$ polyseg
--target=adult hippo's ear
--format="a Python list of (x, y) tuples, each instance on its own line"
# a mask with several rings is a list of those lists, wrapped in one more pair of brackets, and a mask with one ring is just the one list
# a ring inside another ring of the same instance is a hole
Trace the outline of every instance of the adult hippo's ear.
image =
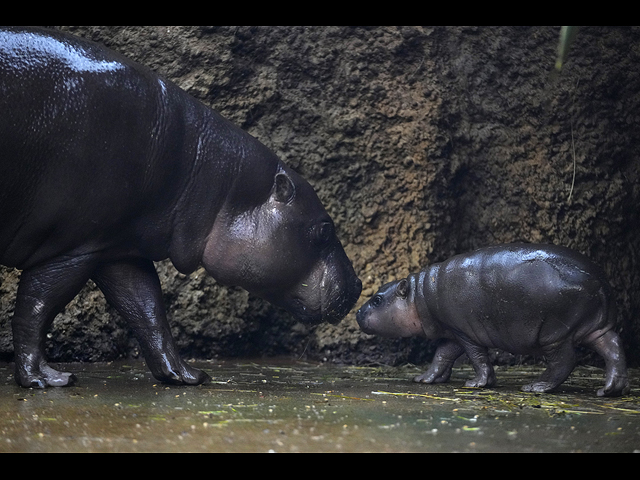
[(408, 282), (406, 279), (401, 279), (396, 287), (396, 295), (401, 298), (404, 299), (408, 296), (409, 291), (409, 287)]
[(275, 177), (274, 196), (276, 201), (283, 203), (287, 203), (291, 201), (295, 195), (295, 186), (292, 181), (287, 174), (283, 172), (278, 172)]

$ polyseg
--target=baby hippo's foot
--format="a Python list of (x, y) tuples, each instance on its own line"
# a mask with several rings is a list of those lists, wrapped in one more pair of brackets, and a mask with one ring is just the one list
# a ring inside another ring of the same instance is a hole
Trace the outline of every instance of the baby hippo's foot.
[(445, 383), (449, 381), (449, 376), (437, 376), (430, 372), (426, 372), (422, 374), (414, 377), (413, 381), (417, 383), (424, 383), (428, 384), (441, 383)]
[(525, 392), (536, 393), (548, 393), (553, 391), (561, 385), (568, 377), (573, 369), (575, 363), (573, 347), (565, 348), (563, 355), (554, 354), (555, 356), (545, 371), (533, 382), (522, 387), (521, 390)]
[(447, 366), (443, 367), (433, 364), (426, 372), (413, 378), (413, 381), (417, 383), (424, 383), (428, 384), (441, 383), (445, 383), (449, 381), (452, 371), (451, 367)]
[(39, 368), (27, 371), (17, 371), (15, 377), (16, 381), (20, 386), (28, 388), (37, 388), (42, 389), (48, 387), (63, 387), (75, 385), (77, 378), (73, 373), (57, 371), (46, 364), (42, 364)]
[(465, 386), (469, 388), (478, 388), (491, 387), (495, 386), (497, 382), (495, 375), (492, 370), (491, 372), (483, 373), (470, 380), (465, 383)]
[(614, 376), (610, 379), (608, 379), (607, 383), (604, 388), (597, 390), (597, 396), (602, 397), (611, 397), (627, 395), (630, 391), (630, 387), (628, 378), (625, 374), (624, 376)]
[(524, 385), (521, 389), (521, 391), (531, 393), (547, 393), (553, 391), (558, 385), (546, 382), (538, 381), (539, 382), (534, 382), (530, 384)]

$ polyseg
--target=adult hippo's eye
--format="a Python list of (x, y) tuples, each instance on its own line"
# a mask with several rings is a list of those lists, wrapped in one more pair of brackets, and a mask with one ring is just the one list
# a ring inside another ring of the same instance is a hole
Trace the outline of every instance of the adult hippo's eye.
[(332, 224), (328, 222), (324, 222), (314, 226), (312, 230), (312, 237), (313, 241), (316, 245), (321, 246), (329, 242), (333, 236), (334, 230)]

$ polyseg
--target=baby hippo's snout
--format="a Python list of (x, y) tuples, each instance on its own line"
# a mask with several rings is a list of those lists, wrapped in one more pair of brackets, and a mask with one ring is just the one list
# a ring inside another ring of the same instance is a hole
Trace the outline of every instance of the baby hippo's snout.
[(365, 311), (365, 307), (363, 306), (357, 311), (356, 315), (356, 319), (359, 326), (364, 333), (370, 334), (374, 334), (375, 332), (370, 331), (367, 324), (366, 319)]
[(410, 294), (411, 286), (407, 279), (402, 279), (385, 285), (358, 310), (356, 317), (359, 326), (364, 333), (392, 338), (409, 337), (422, 334), (421, 323)]

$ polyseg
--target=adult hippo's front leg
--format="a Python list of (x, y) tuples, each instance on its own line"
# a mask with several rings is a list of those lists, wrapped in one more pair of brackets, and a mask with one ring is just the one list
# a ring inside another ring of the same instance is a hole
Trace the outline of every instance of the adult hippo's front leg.
[(207, 381), (211, 378), (201, 370), (191, 367), (181, 359), (170, 331), (163, 302), (160, 282), (152, 261), (140, 258), (132, 258), (111, 263), (102, 264), (96, 270), (92, 278), (104, 294), (108, 302), (117, 309), (128, 322), (137, 338), (148, 366), (156, 379), (167, 383), (197, 385)]

